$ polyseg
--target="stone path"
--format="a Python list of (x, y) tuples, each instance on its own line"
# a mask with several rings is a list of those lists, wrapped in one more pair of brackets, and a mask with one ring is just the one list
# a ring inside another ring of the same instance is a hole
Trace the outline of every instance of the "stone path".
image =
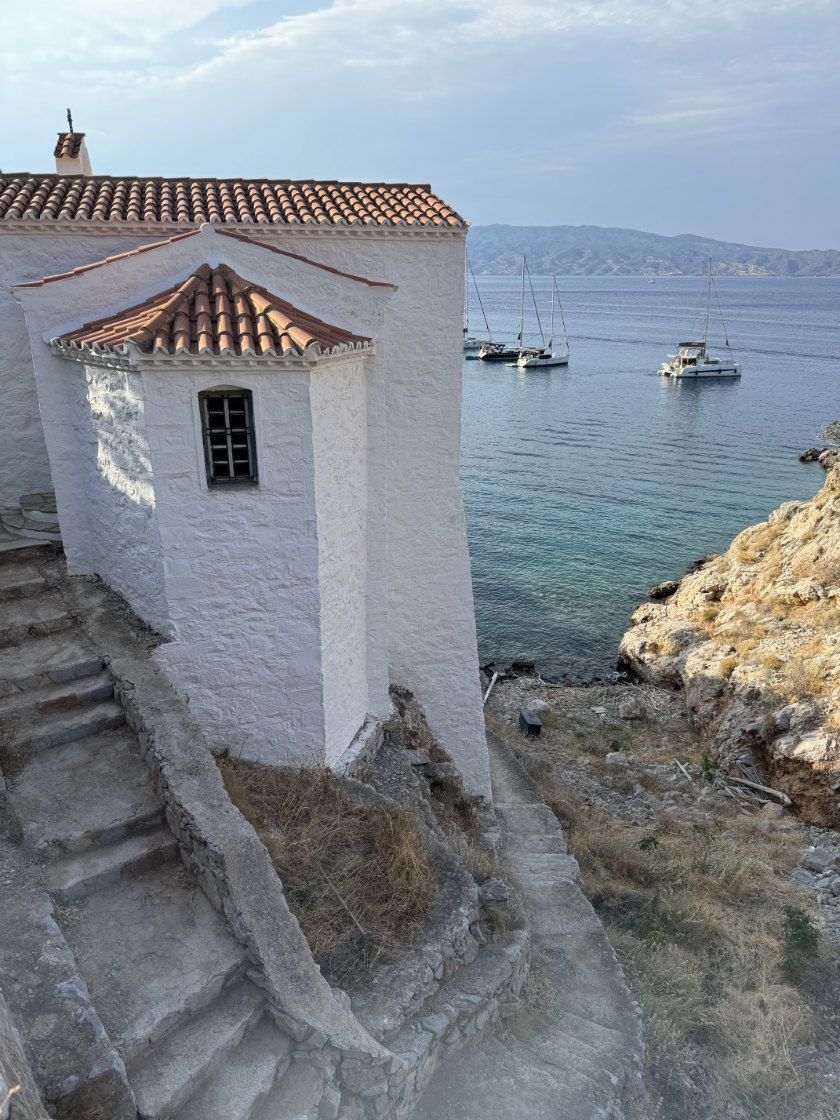
[(6, 796), (19, 829), (0, 843), (0, 868), (7, 903), (0, 908), (0, 988), (24, 1033), (24, 1042), (42, 1091), (55, 1114), (81, 1120), (211, 1120), (249, 1120), (253, 1116), (286, 1120), (284, 1078), (293, 1044), (266, 1012), (262, 993), (246, 978), (247, 956), (221, 916), (185, 872), (133, 732), (129, 729), (98, 650), (83, 630), (56, 563), (46, 553), (5, 554), (0, 561), (0, 722), (16, 731), (2, 766), (8, 778)]
[(516, 885), (532, 932), (533, 960), (558, 994), (559, 1013), (537, 1025), (527, 1042), (512, 1035), (492, 1039), (452, 1057), (436, 1072), (412, 1120), (620, 1120), (643, 1116), (644, 1098), (640, 1077), (643, 1051), (640, 1014), (629, 993), (620, 968), (596, 914), (580, 889), (577, 863), (567, 850), (561, 827), (534, 784), (497, 737), (488, 732), (494, 802), (502, 836), (498, 858)]

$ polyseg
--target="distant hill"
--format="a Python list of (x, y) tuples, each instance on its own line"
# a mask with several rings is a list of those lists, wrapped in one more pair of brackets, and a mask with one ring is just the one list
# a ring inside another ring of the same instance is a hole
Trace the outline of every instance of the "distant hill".
[(833, 250), (792, 251), (775, 248), (764, 248), (725, 242), (688, 234), (669, 237), (627, 229), (592, 226), (524, 226), (491, 225), (471, 227), (468, 237), (468, 253), (475, 273), (495, 275), (513, 274), (519, 271), (523, 253), (533, 274), (637, 275), (649, 270), (655, 275), (699, 275), (705, 271), (709, 257), (713, 258), (715, 273), (742, 276), (840, 276), (840, 252)]

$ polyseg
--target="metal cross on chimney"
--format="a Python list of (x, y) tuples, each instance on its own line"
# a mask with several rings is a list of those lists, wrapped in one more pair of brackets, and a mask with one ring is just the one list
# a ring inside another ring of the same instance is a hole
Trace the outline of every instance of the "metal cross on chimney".
[(72, 134), (74, 130), (73, 129), (73, 124), (71, 112), (70, 107), (67, 110), (67, 119), (70, 133)]

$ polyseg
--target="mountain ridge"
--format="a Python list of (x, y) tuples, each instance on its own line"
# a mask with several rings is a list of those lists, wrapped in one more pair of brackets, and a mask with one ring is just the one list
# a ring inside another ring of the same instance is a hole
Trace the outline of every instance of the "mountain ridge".
[(706, 271), (709, 257), (713, 259), (716, 274), (739, 276), (840, 276), (840, 251), (831, 249), (789, 250), (780, 248), (753, 246), (708, 238), (696, 234), (662, 235), (617, 227), (584, 226), (517, 226), (496, 224), (470, 227), (467, 247), (473, 269), (479, 275), (509, 275), (519, 271), (523, 254), (527, 257), (531, 273), (541, 275), (637, 275), (648, 272), (655, 276), (678, 275), (699, 275)]

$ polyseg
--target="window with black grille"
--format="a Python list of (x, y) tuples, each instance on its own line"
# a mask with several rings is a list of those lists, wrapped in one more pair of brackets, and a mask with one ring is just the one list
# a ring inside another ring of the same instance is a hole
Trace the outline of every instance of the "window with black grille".
[(252, 394), (246, 390), (203, 392), (200, 398), (208, 486), (222, 486), (257, 482), (257, 468), (254, 437)]

